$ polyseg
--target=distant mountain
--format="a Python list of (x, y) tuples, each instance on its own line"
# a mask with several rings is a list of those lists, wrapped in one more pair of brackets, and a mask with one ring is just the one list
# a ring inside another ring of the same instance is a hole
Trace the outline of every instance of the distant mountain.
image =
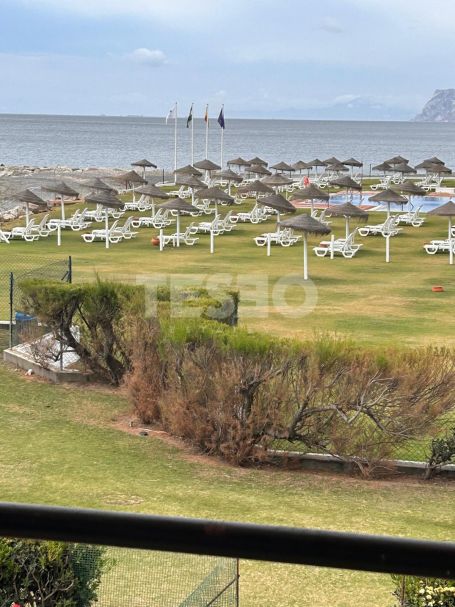
[(434, 93), (431, 99), (424, 106), (421, 113), (414, 118), (414, 121), (421, 122), (455, 122), (455, 89), (447, 89), (441, 90), (437, 89)]

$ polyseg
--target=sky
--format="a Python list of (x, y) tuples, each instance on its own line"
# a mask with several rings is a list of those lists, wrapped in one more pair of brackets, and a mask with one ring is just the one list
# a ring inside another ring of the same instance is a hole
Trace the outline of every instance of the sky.
[(454, 65), (455, 45), (452, 24), (455, 20), (455, 0), (261, 0), (0, 0), (0, 113), (87, 114), (165, 116), (176, 100), (181, 115), (187, 114), (192, 102), (195, 115), (203, 115), (206, 102), (215, 116), (224, 103), (226, 118), (346, 119), (351, 120), (408, 120), (417, 114), (435, 90), (455, 87)]

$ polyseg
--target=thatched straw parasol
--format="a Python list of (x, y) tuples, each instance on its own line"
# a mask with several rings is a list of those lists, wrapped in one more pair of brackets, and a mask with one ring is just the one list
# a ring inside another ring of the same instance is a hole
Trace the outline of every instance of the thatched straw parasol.
[(324, 191), (313, 184), (310, 185), (302, 189), (293, 192), (290, 197), (291, 200), (311, 200), (311, 211), (314, 212), (314, 200), (329, 201), (330, 197), (329, 193)]
[[(403, 205), (408, 203), (408, 199), (406, 197), (402, 196), (395, 191), (389, 188), (377, 193), (369, 198), (369, 201), (376, 202), (382, 202), (387, 204), (387, 217), (390, 218), (390, 205), (392, 204)], [(390, 263), (390, 235), (386, 235), (386, 263)]]
[(348, 170), (350, 169), (340, 162), (336, 162), (338, 163), (334, 163), (326, 165), (326, 171), (339, 172), (343, 172), (350, 171)]
[(301, 174), (302, 170), (307, 170), (309, 173), (309, 171), (312, 167), (312, 165), (311, 164), (300, 160), (292, 164), (292, 168), (293, 166), (294, 170), (298, 170)]
[[(264, 197), (258, 200), (259, 204), (270, 207), (278, 211), (278, 213), (282, 212), (287, 213), (294, 213), (296, 210), (294, 206), (280, 194), (272, 194)], [(278, 215), (278, 222), (279, 220), (279, 213)]]
[(355, 159), (355, 158), (352, 157), (347, 160), (341, 162), (345, 165), (348, 166), (355, 167), (359, 168), (363, 166), (363, 163), (360, 161)]
[(274, 190), (259, 180), (255, 180), (254, 182), (248, 184), (242, 185), (237, 189), (237, 194), (255, 194), (257, 201), (258, 197), (258, 194), (264, 193), (267, 194), (274, 194)]
[(360, 221), (368, 221), (368, 213), (357, 206), (354, 205), (349, 202), (347, 202), (341, 205), (331, 206), (331, 216), (341, 216), (345, 218), (346, 222), (346, 226), (345, 234), (347, 239), (350, 233), (349, 218), (355, 218)]
[(115, 180), (125, 184), (125, 189), (132, 188), (133, 194), (133, 202), (135, 202), (135, 188), (139, 185), (145, 184), (146, 180), (139, 175), (136, 171), (132, 170), (118, 175), (114, 178)]
[[(160, 208), (178, 212), (177, 213), (176, 225), (176, 229), (178, 236), (180, 233), (180, 214), (200, 213), (199, 209), (179, 197), (176, 197), (160, 205), (159, 209)], [(163, 249), (163, 230), (161, 227), (160, 232), (160, 251), (164, 250)], [(180, 245), (180, 239), (181, 238), (177, 237), (176, 246), (179, 247)]]
[(428, 172), (438, 174), (451, 174), (452, 170), (444, 165), (436, 164), (429, 164), (425, 167), (427, 171)]
[(323, 164), (327, 166), (329, 165), (336, 164), (341, 164), (341, 161), (337, 158), (333, 156), (331, 157), (326, 159), (322, 161)]
[(132, 188), (133, 196), (133, 202), (135, 202), (135, 188), (140, 185), (147, 183), (146, 180), (141, 177), (136, 171), (132, 170), (119, 175), (115, 177), (116, 180), (121, 182), (125, 184), (125, 189)]
[(449, 264), (453, 266), (453, 257), (454, 253), (453, 249), (454, 245), (452, 235), (452, 217), (455, 216), (455, 204), (453, 201), (449, 201), (449, 202), (428, 212), (428, 215), (433, 215), (437, 216), (448, 217), (448, 230), (449, 252)]
[(43, 199), (30, 189), (26, 189), (13, 195), (12, 198), (20, 202), (25, 203), (26, 213), (26, 221), (25, 225), (28, 226), (30, 219), (30, 212), (29, 205), (31, 204), (47, 208), (48, 204), (46, 200)]
[(308, 234), (326, 235), (331, 232), (330, 228), (313, 218), (307, 214), (300, 214), (300, 215), (287, 219), (280, 223), (280, 227), (291, 228), (298, 231), (303, 232), (304, 269), (304, 280), (308, 280), (308, 247), (307, 240)]
[(445, 162), (438, 158), (439, 157), (434, 156), (432, 157), (424, 160), (434, 164), (438, 164), (445, 165)]
[(393, 169), (394, 172), (398, 172), (404, 174), (418, 173), (416, 172), (418, 171), (414, 168), (405, 163), (401, 163), (394, 166)]
[(203, 188), (206, 186), (202, 180), (195, 176), (182, 174), (182, 175), (177, 176), (176, 181), (176, 185), (184, 185), (191, 188)]
[(214, 173), (213, 178), (216, 179), (224, 180), (230, 182), (241, 182), (243, 179), (243, 177), (230, 169), (223, 169), (225, 170), (221, 170)]
[(386, 203), (388, 211), (387, 215), (390, 216), (390, 204), (395, 204), (402, 205), (407, 204), (408, 200), (406, 197), (402, 196), (394, 190), (388, 188), (369, 197), (369, 201), (374, 202)]
[(272, 174), (264, 165), (260, 164), (253, 164), (246, 167), (246, 172), (258, 175), (270, 175)]
[(409, 159), (407, 159), (399, 155), (386, 160), (385, 161), (387, 164), (392, 165), (403, 164), (403, 163), (407, 164), (409, 161)]
[(179, 175), (185, 175), (202, 176), (202, 172), (198, 170), (198, 169), (191, 165), (186, 165), (184, 166), (179, 168), (174, 171), (174, 174)]
[(408, 180), (400, 184), (395, 187), (402, 192), (412, 195), (417, 195), (424, 196), (428, 193), (420, 187), (414, 182), (410, 180)]
[(76, 198), (79, 196), (79, 193), (75, 190), (62, 181), (58, 181), (53, 183), (53, 184), (42, 186), (42, 190), (53, 193), (55, 195), (59, 194), (61, 198), (61, 216), (62, 220), (65, 220), (64, 201), (65, 196)]
[(284, 176), (282, 174), (276, 173), (275, 175), (267, 176), (262, 179), (262, 182), (270, 186), (276, 187), (288, 185), (294, 183), (291, 179)]
[(211, 187), (209, 188), (205, 188), (200, 190), (195, 193), (195, 198), (199, 200), (207, 200), (215, 202), (215, 214), (218, 214), (218, 202), (224, 202), (228, 204), (234, 204), (234, 198), (230, 196), (225, 192), (217, 187)]
[(227, 162), (227, 166), (233, 165), (238, 167), (247, 166), (250, 164), (249, 161), (248, 161), (241, 157), (239, 157), (232, 160), (230, 160)]
[(137, 185), (146, 183), (146, 180), (141, 177), (136, 171), (133, 170), (126, 172), (116, 176), (114, 179), (123, 183), (125, 183), (125, 187), (127, 190), (130, 184), (133, 188)]
[(295, 169), (289, 164), (283, 161), (280, 162), (270, 167), (271, 168), (281, 172), (285, 171), (290, 173), (295, 171)]
[(210, 172), (214, 170), (219, 170), (221, 169), (220, 165), (217, 164), (208, 159), (203, 159), (203, 160), (196, 162), (193, 166), (198, 169), (204, 170)]
[(79, 185), (82, 187), (90, 188), (90, 190), (103, 191), (111, 191), (117, 194), (117, 190), (96, 176), (95, 178), (90, 178)]
[(109, 229), (109, 225), (108, 208), (121, 208), (123, 205), (123, 203), (117, 196), (113, 191), (107, 190), (102, 190), (104, 191), (93, 192), (87, 195), (84, 199), (86, 203), (90, 203), (102, 206), (105, 210), (105, 231), (106, 233), (105, 246), (107, 250), (109, 247), (109, 240), (108, 235)]
[(157, 168), (157, 165), (153, 164), (153, 163), (146, 159), (141, 159), (143, 160), (136, 161), (131, 163), (131, 166), (138, 166), (144, 168)]
[(148, 183), (139, 187), (136, 192), (147, 197), (151, 200), (152, 208), (152, 216), (156, 215), (155, 214), (155, 198), (162, 199), (168, 199), (169, 195), (155, 185)]
[(330, 181), (331, 185), (334, 185), (343, 188), (347, 190), (353, 190), (362, 191), (362, 185), (357, 182), (349, 176), (343, 176)]
[(231, 187), (232, 183), (240, 183), (244, 178), (230, 169), (225, 169), (215, 172), (212, 177), (213, 181), (228, 181), (228, 194), (231, 195)]
[(268, 165), (268, 163), (264, 160), (257, 156), (251, 159), (252, 160), (247, 161), (249, 165), (261, 165), (267, 167)]
[(157, 168), (157, 165), (153, 164), (153, 163), (146, 159), (142, 159), (131, 163), (131, 166), (134, 166), (141, 167), (143, 172), (142, 176), (145, 178), (145, 174), (146, 168)]
[(323, 161), (318, 158), (316, 158), (311, 161), (310, 161), (307, 163), (316, 169), (316, 174), (318, 174), (318, 168), (320, 167), (324, 167), (326, 166), (324, 161)]
[[(354, 180), (349, 176), (342, 176), (336, 179), (335, 179), (330, 182), (331, 184), (346, 190), (346, 202), (350, 198), (352, 202), (352, 194), (353, 190), (361, 192), (363, 186)], [(359, 203), (361, 205), (361, 199)]]
[(387, 162), (383, 162), (371, 168), (376, 171), (380, 171), (384, 173), (393, 171), (393, 169), (391, 165)]
[(408, 195), (409, 197), (409, 208), (412, 209), (414, 205), (412, 200), (414, 196), (424, 196), (428, 193), (420, 187), (414, 182), (410, 180), (408, 180), (396, 186), (399, 191)]

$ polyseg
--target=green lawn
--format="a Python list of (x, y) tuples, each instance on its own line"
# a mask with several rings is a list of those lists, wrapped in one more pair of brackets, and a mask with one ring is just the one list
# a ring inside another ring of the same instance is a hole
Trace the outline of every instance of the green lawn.
[[(283, 287), (278, 281), (288, 275), (301, 277), (302, 273), (302, 245), (298, 244), (291, 248), (274, 247), (271, 257), (267, 258), (265, 249), (254, 245), (253, 236), (274, 228), (274, 220), (258, 225), (241, 225), (230, 234), (216, 238), (216, 254), (209, 255), (209, 236), (203, 236), (195, 247), (167, 248), (162, 253), (149, 242), (157, 231), (143, 228), (136, 239), (113, 246), (107, 252), (102, 243), (84, 244), (79, 233), (64, 232), (62, 246), (58, 249), (55, 236), (35, 243), (13, 242), (9, 245), (0, 245), (0, 273), (8, 272), (12, 266), (25, 267), (34, 265), (44, 258), (61, 258), (68, 255), (73, 257), (75, 281), (93, 280), (97, 272), (102, 276), (132, 281), (141, 281), (159, 275), (163, 281), (168, 278), (217, 284), (229, 284), (241, 290), (240, 320), (249, 327), (281, 335), (308, 336), (314, 332), (327, 331), (351, 336), (363, 343), (384, 345), (395, 344), (453, 344), (455, 340), (455, 317), (452, 313), (455, 289), (455, 268), (448, 266), (448, 255), (429, 256), (423, 251), (422, 244), (434, 238), (445, 238), (447, 233), (447, 219), (430, 217), (421, 229), (406, 227), (403, 234), (391, 240), (392, 263), (384, 262), (384, 238), (370, 237), (358, 240), (365, 245), (355, 259), (320, 259), (310, 254), (310, 276), (313, 280), (305, 288), (296, 284)], [(0, 291), (1, 318), (7, 317), (5, 283)], [(336, 219), (332, 225), (336, 237), (344, 235), (344, 220)], [(445, 293), (432, 293), (431, 285), (444, 285)], [(380, 222), (384, 215), (370, 214), (370, 222)], [(319, 242), (316, 237), (310, 237), (311, 247)], [(248, 208), (247, 203), (234, 209)]]
[[(449, 483), (397, 482), (367, 482), (356, 479), (270, 469), (238, 469), (213, 460), (193, 456), (188, 452), (156, 438), (144, 438), (119, 430), (115, 425), (129, 412), (125, 397), (108, 389), (51, 385), (34, 378), (27, 378), (20, 372), (0, 364), (0, 500), (77, 506), (171, 515), (204, 517), (283, 525), (291, 525), (447, 540), (454, 538), (453, 508), (455, 496), (455, 486)], [(241, 563), (242, 606), (324, 606), (343, 607), (364, 605), (387, 607), (391, 605), (391, 584), (387, 576), (248, 562)], [(145, 598), (138, 595), (135, 604), (146, 605)], [(134, 563), (129, 565), (134, 574)]]

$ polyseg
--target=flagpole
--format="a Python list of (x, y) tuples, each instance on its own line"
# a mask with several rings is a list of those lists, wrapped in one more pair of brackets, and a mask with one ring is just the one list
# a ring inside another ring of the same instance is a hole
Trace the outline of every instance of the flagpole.
[(194, 103), (192, 103), (191, 108), (191, 117), (192, 115), (191, 122), (191, 165), (195, 164), (194, 163), (194, 124), (193, 107)]
[[(223, 169), (223, 151), (224, 133), (224, 127), (222, 127), (221, 130), (221, 146), (220, 161), (221, 169)], [(223, 114), (224, 117), (224, 105), (223, 103), (221, 111)]]
[(205, 158), (208, 159), (208, 141), (209, 127), (208, 108), (208, 103), (206, 106), (206, 115), (205, 113), (206, 119), (206, 141)]
[(178, 170), (177, 169), (177, 102), (175, 102), (175, 114), (174, 121), (175, 119), (174, 130), (174, 171)]

